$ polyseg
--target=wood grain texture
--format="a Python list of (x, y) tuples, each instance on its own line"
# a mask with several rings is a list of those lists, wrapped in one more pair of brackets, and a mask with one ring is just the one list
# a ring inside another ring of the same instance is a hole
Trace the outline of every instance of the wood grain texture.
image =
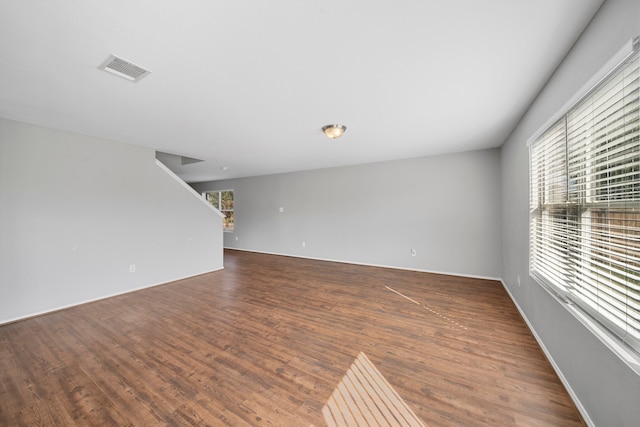
[(226, 250), (224, 270), (91, 303), (0, 327), (0, 426), (40, 425), (47, 426), (87, 425), (142, 426), (158, 425), (265, 426), (324, 426), (322, 409), (360, 352), (364, 352), (396, 392), (428, 426), (585, 426), (563, 387), (500, 282)]

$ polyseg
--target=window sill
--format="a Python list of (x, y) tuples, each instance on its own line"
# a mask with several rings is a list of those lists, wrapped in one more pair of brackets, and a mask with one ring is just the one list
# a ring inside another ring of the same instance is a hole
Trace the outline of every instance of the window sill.
[(562, 302), (571, 314), (576, 318), (604, 344), (638, 375), (640, 376), (640, 356), (606, 328), (586, 314), (572, 303)]
[(578, 306), (571, 302), (566, 300), (558, 295), (555, 291), (545, 284), (540, 282), (534, 275), (529, 276), (546, 291), (575, 318), (592, 333), (611, 351), (619, 358), (635, 373), (640, 376), (640, 354), (637, 353), (604, 326), (587, 314)]

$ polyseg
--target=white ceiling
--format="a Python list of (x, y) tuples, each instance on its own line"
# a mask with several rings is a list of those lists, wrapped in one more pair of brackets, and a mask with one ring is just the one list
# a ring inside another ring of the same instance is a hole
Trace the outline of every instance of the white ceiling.
[[(324, 0), (320, 1), (172, 0), (0, 0), (0, 117), (150, 147), (159, 150), (206, 161), (177, 167), (177, 172), (189, 182), (294, 171), (496, 147), (502, 144), (601, 4), (603, 0)], [(151, 70), (152, 74), (135, 84), (96, 69), (112, 53)], [(320, 132), (323, 125), (336, 122), (348, 127), (342, 139), (330, 140)]]

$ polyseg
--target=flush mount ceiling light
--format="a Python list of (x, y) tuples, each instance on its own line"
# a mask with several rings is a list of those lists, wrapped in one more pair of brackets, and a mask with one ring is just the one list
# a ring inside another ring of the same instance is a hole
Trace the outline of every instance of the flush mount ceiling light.
[(343, 135), (343, 134), (346, 130), (346, 126), (338, 124), (330, 124), (332, 125), (327, 125), (322, 127), (322, 131), (323, 131), (325, 135), (332, 139), (334, 139), (338, 138)]

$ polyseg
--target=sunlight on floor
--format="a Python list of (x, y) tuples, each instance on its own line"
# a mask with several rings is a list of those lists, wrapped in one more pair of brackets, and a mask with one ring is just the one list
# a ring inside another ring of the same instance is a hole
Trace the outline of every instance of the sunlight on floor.
[(338, 385), (323, 408), (322, 412), (328, 427), (357, 426), (394, 426), (427, 427), (424, 423), (417, 417), (372, 363), (365, 354), (361, 352)]

